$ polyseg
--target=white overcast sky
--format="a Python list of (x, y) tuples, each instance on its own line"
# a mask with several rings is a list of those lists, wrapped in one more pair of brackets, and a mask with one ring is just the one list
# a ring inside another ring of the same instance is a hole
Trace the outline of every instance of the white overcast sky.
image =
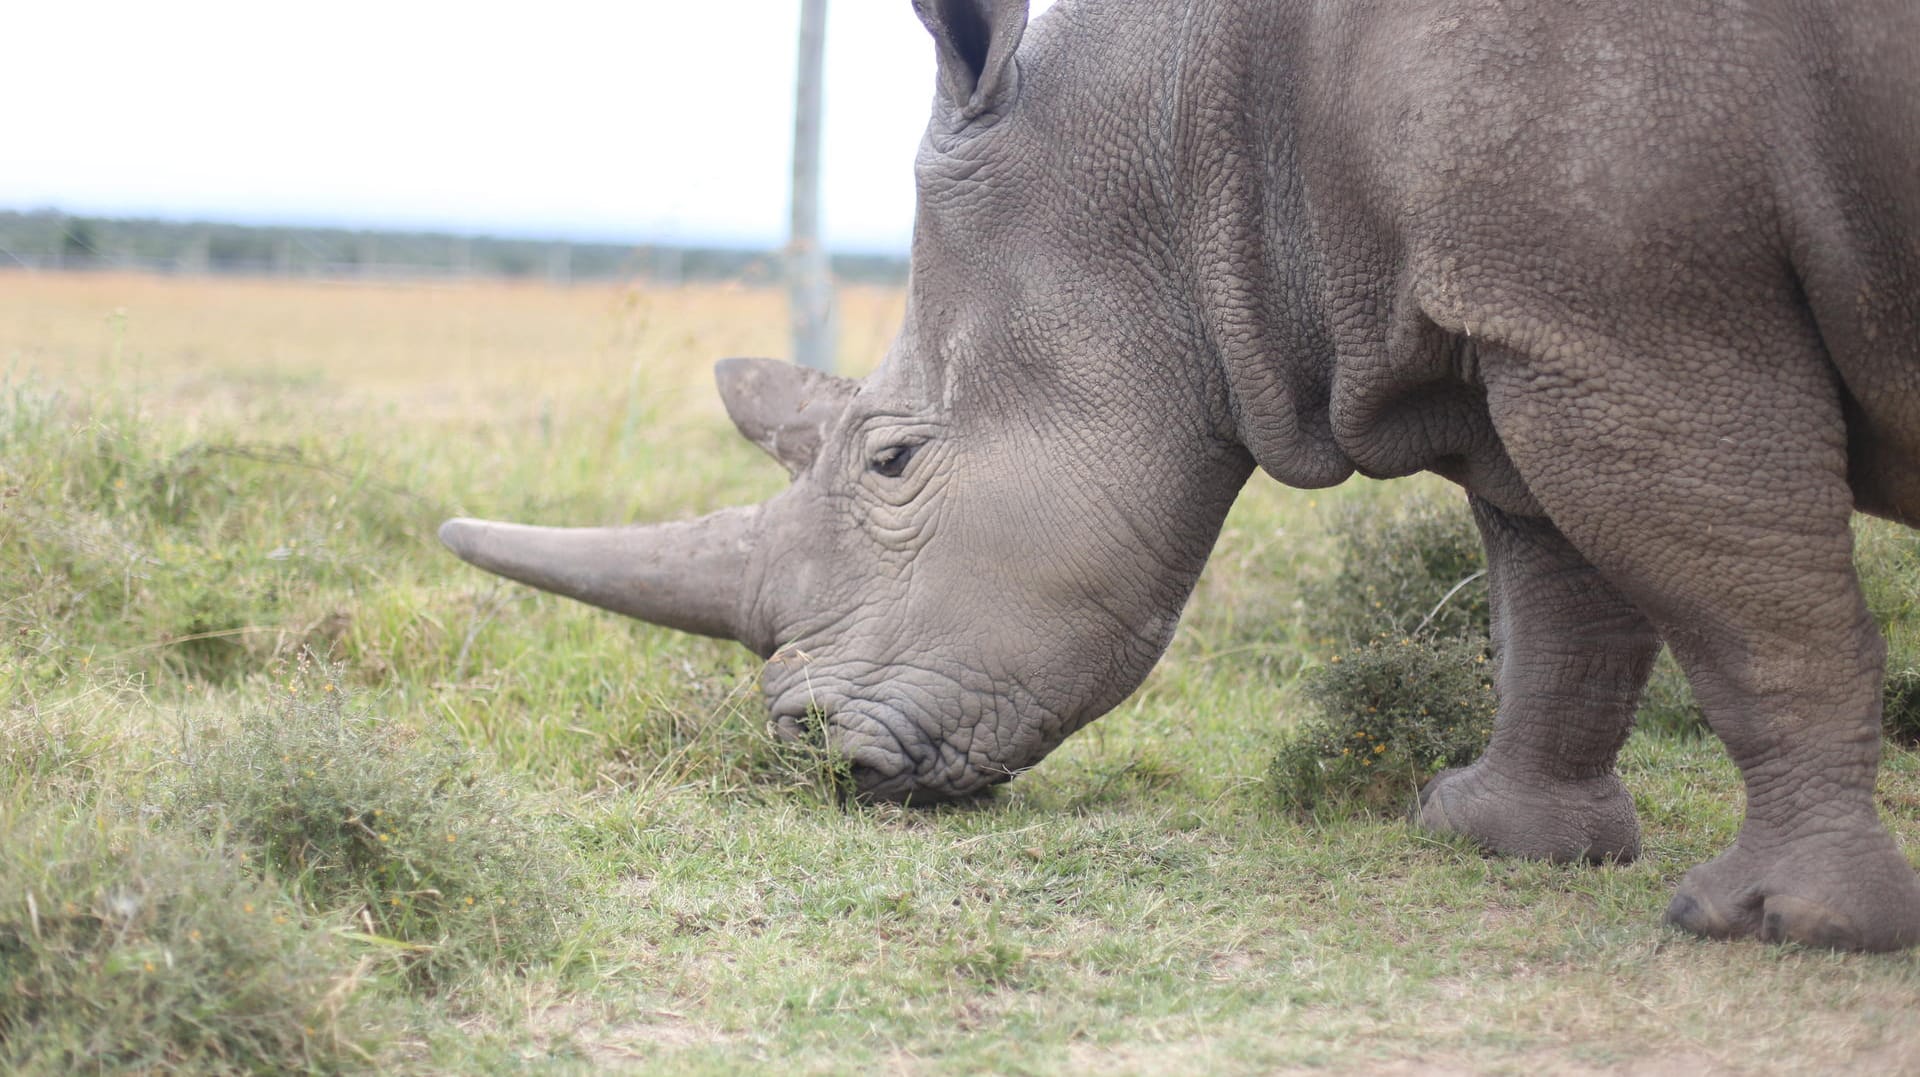
[[(590, 239), (778, 244), (785, 232), (798, 0), (550, 0), (540, 4), (393, 0), (290, 4), (224, 0), (22, 0), (0, 6), (7, 55), (0, 67), (0, 209), (56, 207), (76, 213), (464, 231)], [(933, 47), (906, 0), (829, 0), (823, 223), (829, 245), (842, 250), (904, 250), (912, 218), (911, 163), (933, 92)]]

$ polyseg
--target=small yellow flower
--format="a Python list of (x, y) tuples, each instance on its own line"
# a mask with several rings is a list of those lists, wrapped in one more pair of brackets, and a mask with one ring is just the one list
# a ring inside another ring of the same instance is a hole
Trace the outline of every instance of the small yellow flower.
[(1373, 750), (1375, 754), (1383, 753), (1386, 749), (1386, 745), (1383, 743), (1377, 743)]
[(474, 900), (472, 896), (467, 896), (465, 899), (465, 904), (470, 907), (474, 905)]
[(331, 683), (324, 685), (323, 692), (327, 693), (331, 693), (335, 691), (335, 686)]
[(250, 914), (255, 911), (255, 906), (251, 903), (243, 903), (243, 913)]
[(389, 835), (385, 834), (378, 834), (377, 837), (381, 843), (386, 843), (390, 841)]
[(150, 961), (146, 961), (144, 964), (144, 970), (149, 973), (155, 972), (155, 965)]
[(1342, 660), (1341, 656), (1335, 655), (1330, 658), (1330, 664), (1339, 664)]
[(452, 833), (448, 833), (445, 840), (449, 843), (454, 843), (456, 840), (456, 835)]

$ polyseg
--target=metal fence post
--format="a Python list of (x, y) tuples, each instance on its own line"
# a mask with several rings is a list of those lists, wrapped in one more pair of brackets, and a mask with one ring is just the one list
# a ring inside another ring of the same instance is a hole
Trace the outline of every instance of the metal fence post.
[(819, 174), (827, 0), (801, 0), (801, 11), (795, 104), (795, 130), (792, 163), (790, 235), (786, 258), (795, 363), (826, 371), (833, 368), (836, 350), (833, 293), (826, 253), (819, 237)]

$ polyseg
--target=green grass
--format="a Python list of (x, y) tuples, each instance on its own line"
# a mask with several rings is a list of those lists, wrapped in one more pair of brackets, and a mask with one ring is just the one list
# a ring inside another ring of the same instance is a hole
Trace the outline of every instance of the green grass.
[[(10, 278), (0, 315), (0, 515), (0, 1067), (50, 1073), (89, 1067), (207, 1072), (975, 1072), (1582, 1071), (1614, 1067), (1769, 1072), (1898, 1067), (1920, 1046), (1910, 1018), (1920, 975), (1913, 956), (1865, 957), (1691, 940), (1657, 922), (1678, 876), (1731, 841), (1740, 808), (1739, 780), (1713, 739), (1638, 732), (1621, 762), (1646, 830), (1640, 862), (1594, 869), (1507, 862), (1410, 830), (1394, 812), (1305, 818), (1277, 807), (1269, 764), (1314, 710), (1305, 686), (1330, 655), (1315, 607), (1340, 580), (1340, 519), (1451, 491), (1427, 480), (1297, 493), (1257, 479), (1235, 510), (1170, 653), (1137, 694), (982, 807), (918, 811), (838, 805), (824, 776), (767, 737), (751, 657), (738, 647), (657, 630), (488, 578), (439, 550), (432, 529), (452, 513), (578, 523), (675, 517), (778, 490), (779, 469), (732, 435), (704, 383), (710, 358), (779, 351), (777, 305), (759, 293), (333, 289), (101, 278)], [(1917, 629), (1905, 533), (1869, 524), (1861, 533), (1876, 607), (1902, 654)], [(1920, 756), (1894, 746), (1881, 783), (1883, 810), (1908, 849), (1920, 849)]]

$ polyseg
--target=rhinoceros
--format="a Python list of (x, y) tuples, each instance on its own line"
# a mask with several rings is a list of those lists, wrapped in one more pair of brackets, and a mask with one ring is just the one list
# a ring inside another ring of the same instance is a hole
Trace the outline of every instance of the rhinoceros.
[(1230, 505), (1255, 468), (1294, 488), (1431, 470), (1463, 487), (1490, 558), (1499, 705), (1490, 748), (1472, 765), (1437, 775), (1421, 793), (1418, 821), (1501, 853), (1563, 861), (1626, 860), (1639, 852), (1635, 808), (1614, 767), (1658, 647), (1670, 646), (1745, 779), (1747, 816), (1729, 850), (1686, 874), (1665, 915), (1690, 932), (1882, 951), (1920, 940), (1920, 881), (1876, 812), (1882, 646), (1851, 565), (1851, 512), (1920, 522), (1920, 5), (1910, 0), (1350, 0), (1062, 0), (1030, 25), (1026, 0), (913, 0), (938, 56), (935, 101), (915, 165), (918, 198), (905, 321), (878, 371), (856, 382), (765, 360), (723, 360), (716, 379), (735, 425), (793, 475), (778, 497), (691, 521), (571, 530), (453, 519), (441, 539), (480, 568), (662, 625), (737, 640), (769, 660), (761, 680), (776, 729), (839, 752), (860, 796), (921, 802), (970, 796), (1020, 773), (1136, 687), (1166, 646)]

